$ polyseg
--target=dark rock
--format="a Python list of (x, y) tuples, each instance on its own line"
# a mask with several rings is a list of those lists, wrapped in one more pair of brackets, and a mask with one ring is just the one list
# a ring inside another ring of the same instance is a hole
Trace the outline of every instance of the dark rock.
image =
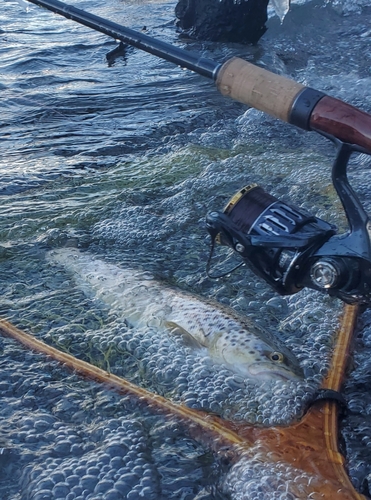
[(175, 14), (178, 20), (177, 25), (180, 30), (192, 38), (203, 40), (244, 43), (249, 43), (256, 44), (266, 30), (267, 12), (268, 0), (178, 0), (175, 10)]

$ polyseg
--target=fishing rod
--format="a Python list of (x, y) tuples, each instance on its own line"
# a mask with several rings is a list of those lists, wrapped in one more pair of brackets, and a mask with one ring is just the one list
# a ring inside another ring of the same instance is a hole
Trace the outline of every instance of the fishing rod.
[(313, 130), (330, 134), (344, 142), (355, 144), (371, 151), (371, 116), (359, 109), (302, 84), (259, 67), (240, 58), (234, 57), (222, 64), (201, 56), (197, 53), (182, 49), (144, 34), (57, 0), (27, 0), (33, 3), (132, 46), (214, 80), (220, 92), (240, 102), (267, 113), (275, 117), (306, 130)]
[(259, 67), (240, 58), (234, 57), (221, 64), (194, 52), (182, 49), (57, 0), (27, 0), (35, 4), (132, 46), (183, 67), (215, 81), (218, 89), (222, 94), (305, 130), (314, 131), (326, 136), (336, 144), (337, 153), (332, 172), (332, 181), (342, 203), (348, 220), (349, 232), (338, 236), (335, 226), (309, 214), (291, 204), (282, 202), (255, 185), (246, 186), (233, 197), (222, 212), (211, 212), (205, 220), (212, 239), (210, 258), (207, 264), (207, 272), (210, 277), (215, 277), (210, 271), (210, 262), (216, 243), (229, 246), (241, 257), (241, 264), (246, 264), (280, 294), (293, 294), (306, 287), (322, 291), (350, 303), (371, 304), (371, 222), (347, 179), (347, 166), (352, 152), (371, 154), (371, 115), (342, 101), (317, 90)]

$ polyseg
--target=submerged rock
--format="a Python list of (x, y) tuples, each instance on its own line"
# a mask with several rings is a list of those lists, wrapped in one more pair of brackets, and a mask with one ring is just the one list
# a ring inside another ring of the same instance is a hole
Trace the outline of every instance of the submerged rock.
[(268, 0), (246, 0), (242, 1), (228, 0), (179, 0), (174, 11), (178, 20), (177, 25), (180, 30), (192, 38), (215, 41), (246, 43), (257, 43), (266, 30), (267, 12)]

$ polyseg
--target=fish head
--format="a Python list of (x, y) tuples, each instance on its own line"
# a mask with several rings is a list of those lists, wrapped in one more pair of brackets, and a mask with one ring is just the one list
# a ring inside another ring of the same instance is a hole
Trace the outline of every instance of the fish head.
[(233, 345), (225, 343), (222, 347), (222, 355), (224, 362), (228, 365), (235, 371), (246, 377), (260, 382), (265, 381), (296, 381), (303, 380), (304, 374), (297, 359), (286, 347), (275, 344), (271, 344), (259, 339), (249, 340), (244, 340), (242, 338), (240, 343), (236, 342)]
[(248, 369), (251, 376), (262, 381), (267, 380), (273, 380), (271, 381), (282, 380), (283, 382), (292, 381), (297, 381), (305, 379), (303, 371), (295, 357), (286, 348), (280, 348), (279, 350), (267, 349), (263, 351), (256, 361), (250, 364)]

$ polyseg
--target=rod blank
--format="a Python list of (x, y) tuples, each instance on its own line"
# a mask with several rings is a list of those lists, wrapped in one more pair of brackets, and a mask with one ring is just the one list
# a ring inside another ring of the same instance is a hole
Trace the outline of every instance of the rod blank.
[(125, 43), (216, 81), (218, 89), (221, 93), (282, 120), (306, 130), (312, 130), (332, 135), (344, 142), (354, 144), (371, 152), (371, 115), (341, 101), (316, 90), (261, 68), (239, 58), (232, 58), (222, 65), (197, 53), (185, 50), (120, 25), (57, 0), (27, 0), (31, 2)]
[(202, 57), (197, 53), (182, 49), (144, 34), (123, 26), (67, 4), (58, 0), (28, 0), (28, 1), (81, 24), (112, 37), (132, 46), (195, 72), (201, 75), (215, 80), (218, 70), (221, 65), (210, 59)]

